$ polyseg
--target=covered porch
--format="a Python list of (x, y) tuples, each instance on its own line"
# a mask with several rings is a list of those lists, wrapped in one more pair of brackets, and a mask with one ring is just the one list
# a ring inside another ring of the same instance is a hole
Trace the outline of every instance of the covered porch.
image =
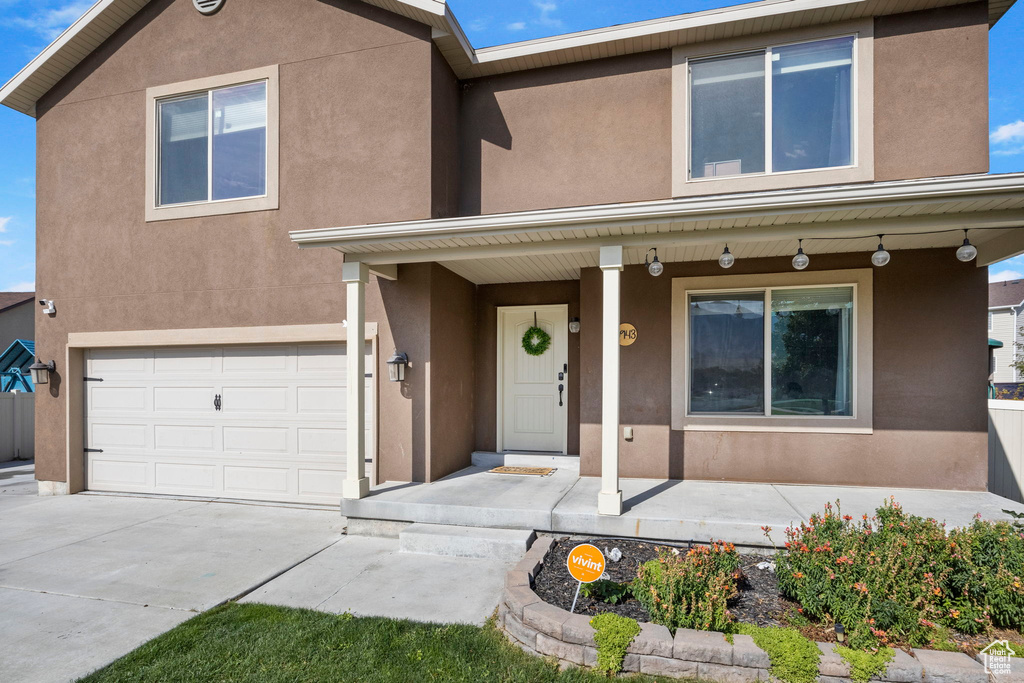
[(490, 463), (477, 459), (481, 463), (429, 484), (390, 482), (373, 488), (367, 498), (342, 500), (342, 514), (348, 517), (350, 532), (367, 520), (536, 530), (563, 534), (703, 542), (723, 539), (741, 546), (772, 547), (761, 527), (771, 526), (771, 539), (780, 547), (785, 541), (785, 528), (808, 520), (813, 513), (822, 513), (825, 504), (840, 501), (843, 514), (870, 515), (891, 496), (910, 513), (947, 522), (948, 527), (969, 525), (977, 513), (986, 519), (1007, 519), (1004, 508), (1024, 512), (1024, 506), (988, 492), (941, 491), (918, 489), (795, 485), (640, 479), (621, 479), (623, 506), (621, 515), (597, 515), (601, 478), (579, 476), (570, 464), (545, 477), (491, 473)]
[[(585, 381), (568, 401), (578, 406), (578, 452), (568, 444), (560, 454), (580, 455), (583, 474), (553, 502), (509, 509), (550, 516), (547, 530), (688, 539), (715, 527), (752, 542), (763, 524), (778, 526), (802, 519), (835, 494), (815, 493), (816, 507), (797, 508), (781, 493), (783, 484), (850, 484), (849, 490), (871, 497), (866, 511), (897, 490), (984, 489), (984, 397), (966, 405), (944, 390), (962, 391), (984, 373), (985, 346), (973, 344), (974, 296), (986, 266), (1024, 251), (1024, 173), (999, 176), (972, 176), (727, 195), (298, 231), (291, 237), (301, 248), (326, 247), (344, 252), (348, 326), (363, 326), (369, 275), (400, 282), (403, 266), (437, 264), (472, 285), (498, 287), (526, 283), (578, 282), (585, 309), (579, 367), (565, 369)], [(680, 373), (684, 364), (674, 281), (684, 279), (723, 291), (827, 284), (827, 274), (859, 292), (853, 345), (861, 354), (851, 364), (848, 412), (813, 425), (765, 416), (746, 425), (715, 419), (689, 419)], [(492, 474), (465, 469), (430, 486), (385, 483), (373, 489), (366, 473), (362, 424), (349, 425), (344, 508), (351, 517), (390, 518), (373, 510), (425, 495), (441, 520), (461, 497), (431, 499), (455, 484), (484, 485)], [(619, 344), (624, 306), (647, 315), (646, 339), (658, 341), (626, 360)], [(709, 512), (727, 509), (730, 495), (742, 496), (744, 508), (764, 500), (763, 515), (752, 509), (742, 518), (764, 517), (743, 533)], [(914, 339), (914, 317), (931, 331), (958, 330), (963, 333), (923, 352), (902, 348)], [(363, 420), (362, 358), (350, 356), (348, 402), (353, 420)], [(899, 373), (903, 387), (876, 392), (872, 384), (877, 374), (887, 380)], [(493, 414), (493, 396), (475, 396), (477, 410)], [(654, 254), (664, 266), (665, 278), (645, 268)], [(979, 505), (982, 493), (945, 493)], [(943, 306), (972, 324), (951, 325)], [(924, 365), (946, 364), (945, 381)], [(490, 496), (479, 495), (474, 510), (489, 509)], [(871, 258), (883, 243), (888, 251), (883, 263)], [(908, 405), (915, 391), (932, 403)], [(950, 508), (936, 501), (935, 516)], [(881, 480), (895, 488), (869, 488)]]

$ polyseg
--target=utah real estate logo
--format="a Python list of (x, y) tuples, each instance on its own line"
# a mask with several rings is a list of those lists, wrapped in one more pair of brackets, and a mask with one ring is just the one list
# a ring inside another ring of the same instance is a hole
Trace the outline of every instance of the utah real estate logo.
[(1011, 673), (1011, 659), (1015, 653), (1008, 641), (1004, 639), (992, 643), (982, 650), (981, 654), (986, 674), (993, 675), (1001, 675)]

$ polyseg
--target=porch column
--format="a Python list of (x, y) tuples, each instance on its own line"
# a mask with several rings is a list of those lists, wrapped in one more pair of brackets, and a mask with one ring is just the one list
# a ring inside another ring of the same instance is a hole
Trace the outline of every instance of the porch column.
[(346, 284), (347, 296), (347, 340), (346, 345), (347, 365), (346, 448), (347, 470), (343, 484), (342, 497), (346, 499), (361, 499), (369, 494), (369, 480), (365, 475), (365, 356), (363, 352), (365, 336), (365, 287), (369, 278), (368, 265), (358, 262), (345, 262), (342, 266), (342, 281)]
[(618, 473), (619, 448), (620, 362), (619, 330), (620, 320), (620, 278), (623, 267), (623, 248), (619, 246), (600, 247), (600, 265), (603, 279), (602, 346), (602, 384), (601, 475), (602, 485), (598, 500), (598, 513), (606, 515), (622, 515), (622, 494), (619, 488)]

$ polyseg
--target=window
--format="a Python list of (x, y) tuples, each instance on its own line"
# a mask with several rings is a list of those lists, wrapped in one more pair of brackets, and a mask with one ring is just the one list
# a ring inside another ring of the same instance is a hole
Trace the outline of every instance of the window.
[(853, 415), (852, 392), (852, 336), (853, 286), (820, 288), (767, 289), (759, 292), (691, 295), (689, 306), (690, 414), (727, 414), (731, 413), (796, 416), (849, 416)]
[(214, 90), (181, 98), (159, 101), (159, 205), (225, 200), (263, 196), (266, 192), (267, 158), (267, 82), (258, 82)]
[(850, 270), (672, 278), (672, 429), (704, 431), (771, 431), (871, 433), (873, 418), (872, 270)]
[(150, 115), (147, 121), (147, 221), (274, 209), (278, 207), (278, 70), (275, 66), (245, 72), (152, 88), (146, 91)]
[(848, 36), (780, 46), (744, 53), (689, 61), (690, 158), (689, 175), (691, 179), (775, 173), (854, 166), (853, 91), (854, 37)]

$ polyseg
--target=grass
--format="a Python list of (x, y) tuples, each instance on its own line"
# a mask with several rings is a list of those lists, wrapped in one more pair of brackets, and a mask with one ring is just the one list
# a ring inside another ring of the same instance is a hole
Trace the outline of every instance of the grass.
[[(367, 618), (253, 604), (229, 604), (202, 614), (147, 643), (112, 664), (80, 680), (87, 683), (244, 681), (300, 683), (318, 681), (424, 681), (593, 683), (609, 680), (599, 673), (573, 668), (562, 671), (551, 661), (532, 656), (511, 645), (496, 628), (461, 625), (437, 625), (378, 618)], [(637, 675), (630, 680), (655, 682), (663, 679)]]

